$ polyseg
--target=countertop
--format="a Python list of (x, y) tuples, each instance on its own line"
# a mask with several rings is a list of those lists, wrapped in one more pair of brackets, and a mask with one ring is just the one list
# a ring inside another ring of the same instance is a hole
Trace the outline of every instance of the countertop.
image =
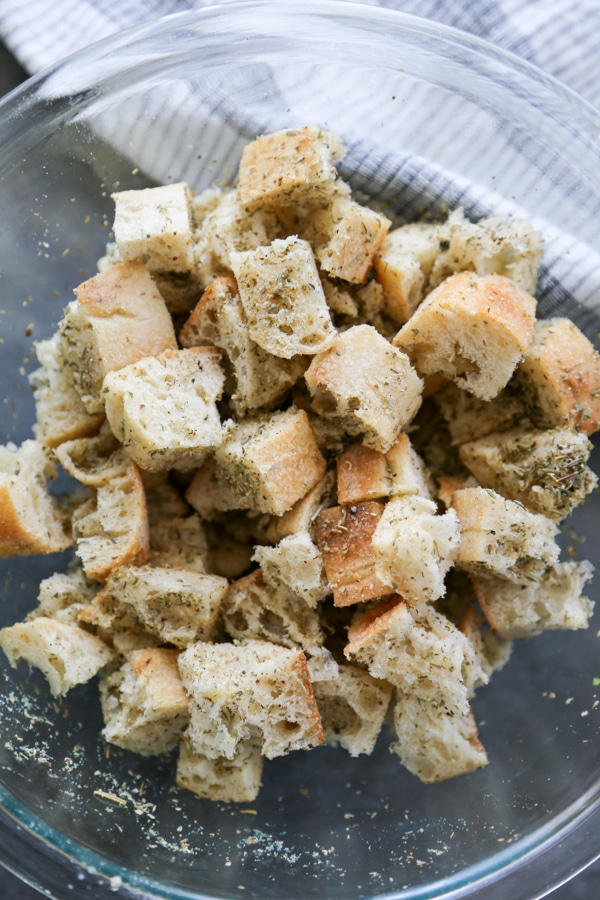
[[(600, 897), (600, 860), (574, 879), (551, 894), (552, 900), (595, 900)], [(0, 866), (0, 900), (40, 900), (44, 895), (23, 883)], [(0, 42), (0, 95), (4, 94), (24, 80), (26, 74), (2, 44)], [(509, 896), (505, 900), (512, 900)]]

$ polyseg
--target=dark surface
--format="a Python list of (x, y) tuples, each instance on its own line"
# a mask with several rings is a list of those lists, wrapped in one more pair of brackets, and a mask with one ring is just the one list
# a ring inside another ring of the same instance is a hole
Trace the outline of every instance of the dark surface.
[[(566, 885), (551, 893), (552, 900), (594, 900), (600, 896), (600, 861)], [(38, 900), (44, 895), (28, 886), (0, 867), (0, 900)], [(20, 83), (25, 78), (25, 73), (0, 43), (0, 95), (4, 94)]]

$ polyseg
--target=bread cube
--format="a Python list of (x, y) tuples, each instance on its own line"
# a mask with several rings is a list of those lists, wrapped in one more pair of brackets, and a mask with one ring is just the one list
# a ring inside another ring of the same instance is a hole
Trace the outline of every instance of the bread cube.
[(231, 368), (235, 384), (230, 399), (233, 410), (241, 417), (250, 411), (274, 408), (304, 372), (308, 364), (304, 357), (283, 359), (267, 352), (250, 338), (246, 318), (237, 289), (235, 279), (228, 277), (216, 278), (203, 294), (179, 333), (180, 344), (185, 347), (200, 346), (204, 344), (214, 345), (222, 350)]
[[(485, 617), (479, 608), (472, 606), (464, 612), (457, 625), (461, 631), (469, 640), (473, 646), (485, 677), (489, 680), (494, 673), (502, 669), (509, 660), (512, 650), (513, 644), (511, 639), (502, 636), (488, 625)], [(470, 576), (473, 581), (479, 576)]]
[(145, 358), (106, 375), (102, 390), (108, 420), (114, 433), (123, 444), (129, 454), (141, 468), (156, 471), (191, 468), (201, 465), (223, 438), (220, 416), (216, 404), (222, 393), (225, 376), (220, 364), (220, 353), (216, 348), (199, 347), (174, 351), (170, 350)]
[(257, 206), (287, 206), (299, 204), (321, 204), (329, 198), (334, 191), (337, 175), (334, 164), (343, 158), (345, 148), (340, 138), (323, 129), (311, 125), (300, 128), (278, 131), (260, 137), (248, 144), (244, 149), (240, 163), (237, 195), (240, 202), (251, 208)]
[(253, 558), (259, 563), (265, 580), (272, 589), (292, 592), (299, 597), (311, 608), (316, 608), (317, 604), (329, 594), (329, 586), (324, 574), (323, 562), (319, 552), (307, 531), (300, 531), (283, 538), (275, 547), (263, 546), (256, 546)]
[(310, 653), (324, 643), (324, 635), (321, 629), (317, 612), (309, 607), (302, 596), (283, 585), (274, 586), (266, 581), (260, 568), (231, 583), (223, 604), (223, 619), (227, 633), (234, 639), (256, 638), (292, 648), (300, 647)]
[(199, 797), (222, 802), (251, 802), (256, 799), (261, 785), (263, 758), (259, 740), (249, 739), (238, 744), (235, 754), (231, 759), (225, 757), (209, 758), (203, 754), (195, 753), (185, 740), (181, 740), (176, 773), (176, 782), (178, 787), (190, 791)]
[(519, 385), (527, 397), (529, 413), (537, 426), (547, 428), (560, 427), (570, 423), (590, 436), (600, 428), (600, 357), (589, 340), (568, 318), (553, 318), (535, 322), (534, 339), (519, 368)]
[(327, 579), (333, 591), (334, 603), (338, 607), (346, 606), (380, 597), (393, 591), (391, 580), (383, 580), (378, 569), (378, 558), (372, 545), (372, 538), (382, 514), (383, 506), (375, 500), (349, 506), (337, 506), (323, 510), (315, 519), (315, 540), (322, 557)]
[(88, 633), (78, 626), (43, 616), (4, 628), (0, 632), (0, 644), (12, 667), (16, 667), (19, 661), (24, 660), (41, 671), (46, 678), (53, 696), (63, 696), (76, 685), (86, 683), (113, 659), (113, 651), (99, 638)]
[(106, 480), (98, 485), (92, 496), (75, 509), (72, 519), (73, 536), (76, 542), (76, 551), (87, 577), (101, 581), (107, 578), (112, 569), (122, 565), (146, 563), (149, 555), (149, 532), (144, 491), (139, 469), (123, 449), (116, 452), (106, 468)]
[(430, 274), (430, 286), (435, 287), (455, 272), (472, 271), (482, 276), (495, 274), (507, 277), (526, 292), (535, 293), (539, 266), (542, 257), (543, 243), (542, 235), (534, 229), (529, 221), (522, 219), (510, 220), (497, 216), (482, 219), (476, 223), (466, 220), (462, 208), (451, 213), (447, 220), (441, 227), (441, 251), (435, 261)]
[(453, 445), (459, 446), (469, 441), (476, 440), (494, 432), (500, 432), (520, 423), (526, 418), (525, 397), (508, 390), (501, 391), (493, 400), (484, 401), (450, 383), (435, 393), (434, 401), (441, 412), (447, 425)]
[(63, 442), (55, 448), (54, 455), (66, 472), (86, 487), (93, 488), (104, 486), (114, 477), (118, 477), (124, 466), (128, 465), (129, 457), (122, 452), (122, 448), (119, 442), (115, 437), (108, 422), (104, 421), (100, 429), (96, 435)]
[(455, 554), (455, 563), (468, 571), (485, 574), (492, 574), (515, 581), (537, 579), (547, 567), (558, 561), (559, 549), (555, 539), (558, 529), (554, 521), (544, 516), (530, 512), (520, 503), (503, 497), (492, 490), (479, 487), (470, 487), (453, 492), (451, 503), (458, 516), (460, 527), (460, 542)]
[(60, 337), (58, 332), (48, 340), (36, 342), (35, 351), (41, 366), (28, 377), (33, 390), (36, 413), (36, 422), (33, 428), (35, 438), (46, 447), (55, 447), (65, 441), (96, 434), (105, 418), (103, 413), (89, 414), (86, 409), (74, 384), (72, 370), (62, 365), (59, 351)]
[(539, 430), (526, 426), (521, 426), (502, 433), (498, 432), (460, 446), (460, 458), (482, 486), (491, 488), (506, 497), (522, 503), (530, 510), (557, 520), (562, 520), (584, 501), (586, 496), (597, 486), (598, 478), (586, 464), (593, 446), (585, 434), (569, 428), (558, 428), (551, 431)]
[(398, 691), (393, 710), (393, 730), (396, 739), (389, 748), (399, 756), (401, 763), (424, 783), (429, 784), (466, 774), (488, 764), (488, 759), (485, 749), (479, 740), (476, 722), (470, 709), (461, 714), (450, 715), (434, 703), (423, 701), (420, 697)]
[(385, 453), (393, 446), (398, 434), (414, 417), (421, 403), (422, 382), (412, 367), (408, 358), (403, 352), (397, 350), (370, 325), (358, 325), (340, 334), (329, 349), (316, 355), (305, 374), (305, 380), (312, 395), (315, 412), (337, 418), (349, 434), (359, 436), (366, 446)]
[(206, 463), (196, 471), (185, 493), (185, 498), (203, 520), (210, 521), (218, 517), (221, 512), (251, 508), (250, 499), (241, 490), (230, 485), (225, 478), (214, 457), (210, 457)]
[(272, 517), (268, 525), (264, 537), (267, 542), (275, 544), (285, 537), (301, 532), (312, 532), (314, 522), (319, 512), (323, 509), (334, 504), (335, 488), (335, 477), (333, 472), (326, 472), (323, 478), (285, 513), (279, 517)]
[(419, 496), (393, 497), (385, 506), (372, 537), (372, 546), (378, 557), (378, 571), (381, 579), (392, 584), (394, 592), (400, 594), (409, 602), (438, 599), (445, 593), (444, 578), (452, 563), (460, 538), (458, 519), (454, 509), (438, 516), (436, 502)]
[(169, 272), (190, 272), (193, 264), (193, 241), (190, 192), (186, 183), (180, 182), (157, 187), (117, 192), (111, 195), (115, 203), (114, 234), (119, 253), (124, 260), (140, 259), (150, 271)]
[(401, 691), (432, 704), (448, 715), (466, 715), (469, 710), (469, 699), (477, 685), (487, 680), (482, 670), (473, 646), (454, 624), (427, 602), (410, 605), (396, 594), (377, 603), (353, 623), (348, 632), (348, 643), (344, 650), (346, 658), (364, 665), (373, 677), (388, 681)]
[(179, 656), (179, 668), (185, 688), (190, 698), (190, 722), (185, 738), (192, 751), (212, 759), (234, 759), (240, 743), (255, 737), (260, 741), (263, 755), (271, 759), (294, 750), (306, 749), (323, 744), (324, 740), (320, 717), (308, 675), (304, 653), (262, 641), (251, 640), (238, 644), (220, 644), (198, 643), (192, 645)]
[(384, 294), (383, 311), (398, 324), (404, 324), (414, 312), (422, 300), (427, 288), (428, 280), (433, 264), (440, 251), (440, 239), (441, 229), (439, 224), (416, 222), (396, 228), (389, 232), (383, 241), (374, 261), (375, 280), (382, 286)]
[[(214, 453), (218, 475), (228, 483), (236, 495), (241, 495), (245, 500), (243, 506), (280, 516), (289, 509), (323, 478), (327, 464), (318, 449), (306, 412), (292, 407), (287, 410), (242, 420)], [(189, 490), (187, 495), (194, 506)]]
[(150, 566), (135, 566), (123, 565), (111, 573), (102, 590), (120, 605), (131, 608), (138, 621), (147, 632), (176, 647), (183, 648), (196, 641), (215, 639), (223, 602), (228, 588), (227, 578), (191, 571)]
[(496, 633), (506, 640), (531, 637), (541, 634), (544, 630), (557, 629), (575, 630), (587, 628), (594, 608), (594, 603), (582, 593), (585, 583), (592, 578), (593, 568), (588, 561), (558, 563), (550, 567), (540, 575), (539, 580), (518, 584), (487, 575), (473, 575), (472, 579), (477, 597), (487, 620)]
[(189, 702), (184, 690), (177, 664), (178, 651), (161, 648), (144, 648), (130, 652), (120, 669), (100, 680), (100, 693), (104, 724), (102, 735), (107, 742), (142, 755), (158, 755), (169, 751), (176, 747), (189, 719), (188, 708)]
[(391, 221), (381, 214), (346, 197), (340, 196), (334, 199), (330, 207), (315, 214), (318, 221), (317, 228), (323, 231), (326, 237), (325, 241), (316, 243), (315, 255), (321, 267), (328, 275), (351, 283), (362, 284), (366, 281), (373, 264), (374, 259), (391, 225)]
[(208, 563), (208, 543), (203, 523), (198, 515), (194, 514), (187, 516), (177, 516), (150, 523), (150, 545), (149, 564), (156, 567), (178, 569), (205, 574)]
[(491, 400), (505, 387), (532, 342), (536, 300), (504, 276), (496, 275), (479, 276), (469, 272), (462, 272), (448, 278), (431, 293), (393, 339), (393, 344), (407, 353), (421, 374), (439, 373), (456, 382), (458, 386), (484, 400)]
[(40, 582), (38, 594), (37, 605), (29, 614), (27, 618), (32, 619), (42, 616), (54, 619), (69, 624), (77, 625), (80, 612), (90, 604), (99, 586), (87, 579), (82, 569), (78, 566), (74, 566), (67, 572), (57, 572)]
[(117, 265), (81, 284), (75, 291), (77, 299), (68, 304), (60, 324), (60, 349), (63, 365), (71, 370), (74, 384), (88, 413), (95, 414), (105, 411), (101, 390), (105, 375), (148, 356), (153, 356), (167, 349), (176, 349), (176, 341), (172, 321), (161, 294), (145, 266), (138, 259)]
[(322, 720), (326, 744), (338, 744), (353, 757), (363, 754), (371, 754), (374, 748), (386, 715), (393, 691), (392, 686), (383, 681), (375, 679), (362, 669), (348, 665), (341, 665), (335, 678), (325, 680), (313, 681), (314, 693)]
[(262, 209), (250, 210), (240, 201), (236, 191), (226, 191), (221, 196), (215, 207), (205, 216), (196, 238), (200, 245), (205, 242), (216, 262), (226, 270), (231, 270), (231, 253), (250, 250), (267, 245), (275, 238), (280, 236), (281, 226), (275, 213)]
[(19, 447), (11, 443), (0, 446), (0, 557), (52, 553), (64, 550), (74, 543), (69, 531), (66, 513), (48, 491), (47, 478), (55, 474), (55, 467), (43, 445), (35, 440), (27, 440)]
[(337, 476), (338, 500), (340, 504), (350, 504), (367, 500), (392, 496), (417, 494), (427, 497), (431, 496), (431, 480), (421, 459), (413, 448), (409, 438), (406, 434), (400, 434), (391, 449), (385, 455), (361, 444), (351, 444), (337, 459)]
[(310, 244), (294, 235), (283, 240), (277, 239), (267, 246), (244, 252), (231, 252), (231, 262), (248, 325), (249, 336), (263, 349), (276, 356), (289, 359), (298, 354), (312, 355), (331, 346), (336, 333), (334, 329)]

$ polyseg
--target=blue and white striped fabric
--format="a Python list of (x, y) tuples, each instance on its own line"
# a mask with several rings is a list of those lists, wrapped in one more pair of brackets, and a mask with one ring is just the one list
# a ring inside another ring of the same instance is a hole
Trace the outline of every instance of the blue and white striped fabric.
[[(219, 159), (236, 163), (240, 148), (240, 136), (281, 126), (281, 110), (291, 96), (297, 112), (303, 105), (297, 100), (303, 90), (310, 94), (313, 117), (315, 110), (315, 86), (310, 84), (310, 70), (303, 73), (295, 66), (279, 74), (277, 86), (264, 104), (256, 104), (256, 85), (230, 72), (222, 98), (211, 84), (210, 105), (215, 114), (213, 127), (207, 127), (205, 114), (203, 130), (184, 159), (186, 143), (181, 138), (193, 117), (185, 87), (175, 103), (171, 93), (167, 99), (159, 90), (144, 99), (144, 109), (120, 107), (121, 118), (109, 114), (97, 124), (104, 138), (123, 149), (123, 120), (136, 123), (127, 135), (128, 146), (136, 145), (136, 164), (158, 181), (167, 181), (173, 168), (196, 188), (206, 187), (206, 167), (197, 158), (217, 146)], [(369, 0), (362, 0), (372, 5), (385, 6), (448, 24), (484, 38), (542, 68), (600, 108), (600, 0)], [(130, 26), (170, 14), (230, 2), (226, 0), (30, 0), (0, 0), (0, 37), (28, 71), (34, 73), (97, 40)], [(489, 195), (477, 182), (477, 157), (481, 149), (473, 145), (472, 181), (458, 178), (450, 157), (447, 166), (432, 167), (425, 159), (426, 150), (436, 138), (436, 131), (416, 92), (403, 109), (410, 116), (415, 133), (423, 135), (423, 156), (389, 152), (389, 146), (363, 145), (360, 135), (352, 135), (359, 118), (363, 135), (377, 132), (369, 128), (368, 116), (377, 114), (369, 101), (346, 110), (347, 85), (340, 84), (338, 100), (330, 94), (327, 101), (340, 111), (337, 121), (349, 147), (349, 165), (363, 172), (366, 187), (394, 181), (397, 196), (410, 184), (432, 195), (442, 196), (451, 207), (459, 203), (476, 216), (491, 211), (507, 215), (527, 215), (518, 205)], [(546, 236), (546, 266), (541, 288), (555, 302), (557, 283), (584, 304), (600, 306), (600, 251), (557, 233), (534, 220)], [(510, 172), (512, 148), (510, 135), (504, 135), (498, 153)], [(584, 210), (590, 221), (600, 221), (600, 207)], [(148, 122), (166, 121), (164, 129), (149, 128)], [(193, 103), (209, 102), (195, 91)], [(227, 119), (235, 123), (235, 129), (222, 123)], [(289, 0), (271, 0), (284, 5)]]
[[(593, 104), (600, 107), (600, 3), (596, 0), (452, 0), (362, 0), (373, 5), (385, 6), (450, 25), (484, 38), (520, 56), (558, 78)], [(91, 42), (117, 32), (129, 26), (173, 13), (203, 7), (227, 0), (89, 0), (0, 0), (0, 36), (29, 73), (35, 73)], [(287, 0), (272, 0), (283, 3)]]

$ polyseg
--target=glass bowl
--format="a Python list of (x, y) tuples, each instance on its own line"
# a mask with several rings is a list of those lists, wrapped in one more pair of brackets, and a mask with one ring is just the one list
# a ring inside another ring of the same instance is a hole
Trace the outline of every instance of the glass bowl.
[[(23, 85), (0, 105), (0, 357), (2, 442), (29, 438), (34, 412), (26, 375), (36, 366), (31, 342), (51, 335), (75, 285), (94, 272), (111, 230), (111, 191), (184, 178), (196, 189), (232, 177), (245, 141), (267, 130), (308, 123), (322, 124), (343, 137), (349, 149), (341, 170), (356, 189), (406, 217), (461, 205), (474, 216), (490, 211), (528, 215), (546, 236), (546, 252), (539, 290), (540, 313), (570, 315), (592, 339), (600, 329), (593, 298), (600, 299), (600, 114), (555, 81), (508, 54), (449, 28), (376, 7), (332, 2), (228, 4), (168, 18), (99, 42)], [(516, 646), (511, 661), (474, 700), (475, 714), (491, 761), (487, 768), (445, 783), (426, 787), (401, 767), (382, 737), (372, 757), (355, 759), (328, 747), (270, 762), (258, 801), (249, 805), (210, 803), (173, 788), (173, 760), (147, 760), (103, 745), (95, 685), (74, 689), (63, 702), (51, 701), (44, 679), (25, 665), (10, 671), (2, 655), (0, 737), (0, 851), (7, 866), (54, 897), (268, 898), (514, 898), (538, 898), (600, 855), (600, 750), (598, 614), (586, 632), (550, 633)], [(57, 556), (2, 560), (2, 626), (20, 620), (34, 605), (39, 581), (69, 561)], [(596, 540), (600, 503), (597, 494), (564, 527), (564, 546), (600, 564), (600, 545)]]

